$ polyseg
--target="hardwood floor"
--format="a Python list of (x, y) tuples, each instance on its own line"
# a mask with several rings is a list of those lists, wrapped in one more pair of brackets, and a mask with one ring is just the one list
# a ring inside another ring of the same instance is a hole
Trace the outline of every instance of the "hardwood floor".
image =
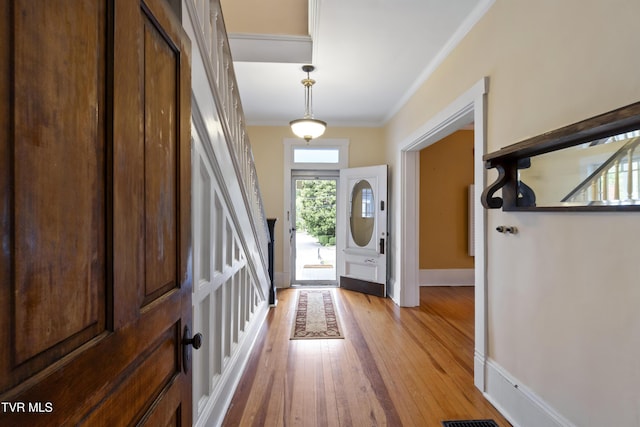
[(466, 419), (493, 419), (501, 426), (511, 426), (473, 385), (474, 296), (472, 287), (422, 287), (421, 292), (421, 307), (400, 309), (390, 300), (334, 288), (337, 311), (344, 329), (345, 339), (313, 340), (289, 340), (295, 308), (296, 289), (278, 290), (278, 304), (269, 314), (223, 423), (228, 426), (441, 426), (441, 420)]

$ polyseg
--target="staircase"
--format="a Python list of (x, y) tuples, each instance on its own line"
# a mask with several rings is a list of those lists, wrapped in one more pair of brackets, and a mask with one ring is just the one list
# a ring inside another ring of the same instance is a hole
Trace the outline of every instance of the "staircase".
[(193, 424), (197, 426), (220, 425), (268, 311), (270, 286), (268, 245), (269, 235), (251, 147), (245, 128), (244, 117), (219, 0), (182, 0), (182, 24), (192, 43), (192, 175), (193, 225), (193, 330), (203, 333), (203, 347), (193, 353)]
[(573, 190), (563, 198), (561, 202), (578, 202), (582, 204), (634, 204), (640, 202), (640, 175), (639, 170), (640, 152), (637, 148), (640, 143), (640, 131), (635, 131), (595, 141), (590, 145), (596, 145), (624, 141), (622, 146), (597, 168)]

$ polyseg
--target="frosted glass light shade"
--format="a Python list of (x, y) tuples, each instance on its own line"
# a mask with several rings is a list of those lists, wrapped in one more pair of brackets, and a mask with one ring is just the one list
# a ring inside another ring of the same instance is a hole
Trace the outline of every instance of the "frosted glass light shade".
[(301, 138), (305, 139), (307, 142), (322, 135), (325, 131), (326, 127), (326, 123), (321, 120), (310, 118), (304, 118), (291, 121), (290, 124), (292, 130), (294, 134)]

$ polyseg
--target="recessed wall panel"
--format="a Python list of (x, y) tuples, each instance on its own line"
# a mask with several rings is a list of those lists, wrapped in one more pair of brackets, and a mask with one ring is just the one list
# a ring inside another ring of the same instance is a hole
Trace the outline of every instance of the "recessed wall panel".
[(144, 143), (145, 205), (145, 294), (148, 299), (154, 299), (158, 296), (177, 286), (177, 246), (178, 242), (177, 229), (177, 202), (178, 198), (177, 171), (178, 158), (177, 145), (177, 104), (179, 85), (177, 79), (178, 62), (175, 50), (150, 20), (146, 20), (144, 27)]
[(211, 178), (208, 170), (204, 162), (200, 159), (200, 219), (199, 230), (197, 237), (199, 240), (199, 280), (211, 281), (211, 223), (212, 219), (211, 214)]

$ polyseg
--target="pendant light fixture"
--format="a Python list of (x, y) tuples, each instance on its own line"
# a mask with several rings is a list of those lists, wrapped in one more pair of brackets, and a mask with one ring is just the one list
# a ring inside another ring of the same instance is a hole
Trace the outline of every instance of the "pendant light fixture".
[(317, 138), (323, 134), (326, 128), (326, 122), (313, 118), (312, 103), (312, 87), (316, 82), (308, 76), (310, 72), (314, 71), (315, 67), (312, 65), (303, 65), (302, 70), (307, 73), (307, 77), (301, 81), (305, 89), (305, 113), (303, 118), (294, 120), (290, 122), (291, 129), (295, 135), (306, 140), (308, 142), (312, 139)]

